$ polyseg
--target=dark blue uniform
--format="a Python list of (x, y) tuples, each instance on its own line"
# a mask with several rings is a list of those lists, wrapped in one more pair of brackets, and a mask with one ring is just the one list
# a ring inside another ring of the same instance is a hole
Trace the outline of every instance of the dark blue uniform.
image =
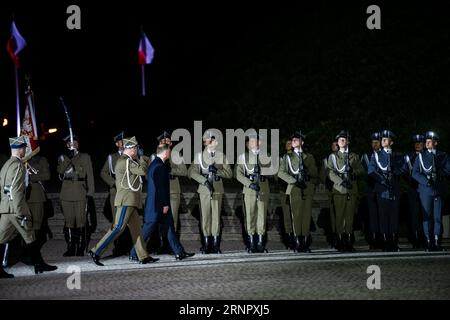
[[(368, 175), (367, 186), (366, 190), (367, 194), (367, 200), (369, 219), (369, 227), (370, 237), (371, 245), (370, 243), (371, 248), (374, 248), (376, 240), (376, 234), (380, 232), (380, 228), (378, 208), (377, 201), (377, 195), (375, 191), (375, 185), (376, 181), (372, 176)], [(368, 173), (370, 163), (372, 158), (373, 158), (374, 152), (370, 153), (367, 153), (362, 156), (361, 161), (364, 169)]]
[(423, 212), (423, 226), (424, 234), (430, 246), (430, 238), (434, 237), (436, 247), (438, 240), (441, 234), (442, 230), (441, 212), (443, 203), (444, 187), (444, 183), (443, 178), (450, 175), (450, 161), (448, 156), (445, 152), (435, 151), (435, 153), (426, 150), (418, 155), (414, 163), (412, 175), (414, 179), (418, 182), (418, 190)]
[(408, 202), (408, 212), (410, 216), (410, 232), (411, 240), (414, 248), (419, 248), (419, 241), (423, 236), (422, 216), (420, 200), (418, 190), (418, 183), (412, 176), (413, 166), (418, 155), (418, 152), (413, 151), (405, 154), (405, 161), (408, 167), (409, 174), (406, 179), (408, 186), (407, 194)]
[(401, 154), (390, 151), (389, 153), (384, 149), (375, 153), (370, 162), (368, 172), (370, 177), (374, 178), (375, 184), (374, 189), (376, 193), (379, 216), (379, 229), (382, 234), (385, 245), (385, 250), (397, 250), (399, 222), (400, 186), (400, 177), (408, 173), (407, 167)]
[[(181, 256), (184, 252), (183, 248), (176, 236), (173, 218), (170, 208), (170, 181), (168, 168), (160, 158), (156, 157), (149, 166), (147, 174), (148, 186), (146, 202), (144, 214), (144, 224), (142, 230), (142, 236), (144, 241), (148, 241), (155, 230), (159, 223), (161, 223), (165, 233), (167, 233), (170, 246), (176, 256)], [(163, 215), (163, 207), (169, 206), (169, 212)], [(133, 249), (131, 254), (133, 258), (137, 255), (134, 249)]]

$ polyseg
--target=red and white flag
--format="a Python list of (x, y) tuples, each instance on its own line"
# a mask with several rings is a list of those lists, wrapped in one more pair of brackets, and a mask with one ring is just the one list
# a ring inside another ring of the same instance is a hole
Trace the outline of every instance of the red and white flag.
[(143, 65), (144, 64), (149, 64), (152, 62), (154, 54), (154, 50), (149, 40), (143, 31), (141, 37), (139, 44), (139, 50), (138, 48), (139, 57), (139, 64)]
[(18, 65), (19, 63), (18, 53), (26, 46), (26, 42), (24, 38), (22, 37), (17, 28), (14, 21), (12, 22), (11, 31), (11, 35), (7, 43), (7, 50), (15, 64)]
[(35, 114), (34, 107), (34, 96), (32, 91), (29, 86), (26, 95), (26, 105), (25, 112), (22, 124), (21, 132), (21, 136), (24, 136), (27, 144), (26, 153), (24, 160), (28, 160), (40, 151), (40, 148), (38, 142), (39, 139)]

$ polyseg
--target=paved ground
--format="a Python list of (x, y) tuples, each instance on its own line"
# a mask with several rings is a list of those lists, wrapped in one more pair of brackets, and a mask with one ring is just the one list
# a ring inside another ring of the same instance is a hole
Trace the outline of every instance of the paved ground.
[[(201, 300), (212, 299), (397, 299), (450, 299), (450, 253), (429, 253), (407, 250), (393, 254), (370, 252), (362, 245), (357, 248), (359, 252), (352, 254), (341, 254), (325, 248), (316, 250), (311, 254), (298, 254), (286, 251), (279, 245), (272, 244), (273, 249), (267, 254), (247, 254), (241, 250), (241, 244), (237, 242), (224, 244), (225, 253), (221, 255), (197, 255), (181, 262), (168, 255), (157, 256), (162, 260), (152, 265), (141, 265), (129, 262), (127, 257), (104, 259), (106, 266), (102, 268), (96, 266), (86, 257), (62, 258), (64, 245), (62, 241), (54, 240), (46, 245), (44, 252), (48, 262), (57, 264), (59, 268), (57, 272), (34, 275), (31, 267), (18, 263), (9, 270), (16, 275), (16, 279), (0, 281), (0, 299), (197, 299)], [(381, 272), (381, 290), (369, 290), (366, 285), (369, 275), (366, 268), (371, 265), (379, 265)], [(71, 266), (78, 266), (81, 271), (81, 289), (68, 290), (67, 280), (71, 274), (66, 271)], [(187, 249), (197, 251), (199, 245), (195, 242), (185, 244)]]

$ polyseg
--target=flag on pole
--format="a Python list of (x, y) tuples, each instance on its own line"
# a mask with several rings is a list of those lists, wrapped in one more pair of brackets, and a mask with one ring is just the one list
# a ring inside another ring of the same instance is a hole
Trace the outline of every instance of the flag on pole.
[(11, 35), (7, 43), (7, 50), (15, 64), (18, 65), (19, 63), (18, 53), (26, 46), (26, 42), (24, 38), (22, 37), (17, 28), (14, 21), (12, 22), (11, 31)]
[(26, 153), (24, 159), (25, 161), (28, 160), (40, 151), (40, 148), (38, 142), (39, 138), (37, 128), (34, 106), (34, 95), (29, 85), (26, 94), (26, 105), (21, 131), (21, 135), (24, 136), (25, 140), (27, 144)]
[(138, 50), (139, 56), (139, 64), (143, 65), (145, 64), (149, 64), (152, 62), (154, 54), (154, 50), (149, 40), (145, 34), (143, 31), (141, 37)]

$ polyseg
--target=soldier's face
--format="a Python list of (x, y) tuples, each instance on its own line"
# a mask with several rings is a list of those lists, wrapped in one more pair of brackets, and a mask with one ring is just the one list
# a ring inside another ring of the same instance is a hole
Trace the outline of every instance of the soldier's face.
[(424, 143), (422, 142), (416, 142), (414, 146), (416, 152), (420, 152), (422, 151), (424, 147)]
[(123, 142), (124, 141), (120, 140), (116, 142), (116, 147), (119, 149), (123, 149)]
[(260, 144), (258, 140), (256, 139), (249, 139), (248, 146), (249, 150), (254, 150), (258, 149)]
[(382, 140), (381, 144), (383, 148), (387, 148), (392, 146), (393, 142), (390, 138), (385, 138), (387, 137), (383, 138), (382, 139)]
[(22, 158), (25, 156), (26, 151), (26, 147), (18, 149), (18, 155), (21, 159)]
[(291, 143), (292, 147), (292, 148), (296, 149), (294, 148), (299, 148), (302, 144), (303, 146), (303, 142), (302, 140), (297, 138), (293, 138)]
[(437, 145), (437, 141), (433, 141), (432, 139), (427, 139), (425, 144), (427, 149), (435, 149)]
[(331, 149), (333, 153), (334, 152), (338, 151), (338, 144), (337, 142), (333, 142), (331, 145)]
[(285, 144), (286, 151), (290, 151), (292, 148), (292, 142), (293, 141), (289, 140), (286, 142), (286, 146)]
[(74, 140), (73, 143), (74, 144), (72, 144), (69, 142), (67, 143), (67, 147), (68, 149), (72, 149), (72, 147), (73, 145), (73, 149), (74, 149), (78, 150), (79, 148), (79, 146), (78, 141)]
[(372, 141), (371, 145), (373, 150), (378, 151), (380, 148), (380, 141), (378, 140), (372, 140)]
[(160, 144), (166, 144), (170, 146), (172, 146), (172, 142), (170, 138), (165, 138), (161, 140), (160, 139)]
[(348, 146), (347, 139), (344, 137), (340, 137), (338, 140), (338, 144), (339, 148), (346, 148)]

